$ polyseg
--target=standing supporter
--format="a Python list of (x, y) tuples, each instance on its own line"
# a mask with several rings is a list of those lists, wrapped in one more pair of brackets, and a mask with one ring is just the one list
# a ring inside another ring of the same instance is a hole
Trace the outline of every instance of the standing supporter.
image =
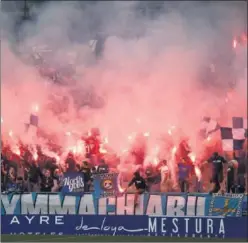
[(43, 192), (51, 192), (53, 187), (54, 187), (54, 179), (52, 175), (50, 170), (49, 169), (45, 169), (43, 175), (42, 173), (40, 188), (42, 193)]
[(23, 177), (17, 177), (16, 186), (17, 184), (16, 188), (16, 192), (21, 193), (25, 192), (26, 191), (26, 187), (24, 182)]
[(62, 191), (61, 190), (63, 186), (63, 184), (64, 174), (62, 168), (59, 168), (55, 170), (54, 173), (54, 187), (52, 189), (53, 193), (54, 192)]
[(18, 164), (17, 162), (17, 176), (23, 178), (24, 180), (25, 176), (25, 162), (22, 160), (20, 160)]
[(1, 154), (1, 191), (5, 191), (5, 185), (6, 187), (5, 183), (5, 179), (7, 172), (7, 168), (6, 161), (5, 161), (3, 156)]
[(100, 162), (100, 164), (97, 168), (97, 173), (103, 174), (104, 173), (109, 173), (109, 166), (106, 164), (104, 159), (103, 158)]
[(153, 183), (154, 179), (153, 181), (153, 168), (150, 166), (149, 166), (145, 169), (146, 183), (147, 187), (147, 191), (149, 192), (151, 191), (151, 187)]
[(213, 189), (209, 192), (212, 193), (217, 193), (220, 189), (221, 188), (220, 183), (222, 183), (223, 179), (223, 164), (227, 163), (226, 162), (226, 161), (223, 157), (218, 154), (218, 152), (214, 152), (212, 156), (209, 158), (207, 162), (212, 164), (212, 174), (211, 183), (215, 184), (214, 185)]
[(236, 170), (234, 164), (235, 162), (237, 162), (232, 160), (228, 162), (227, 177), (227, 193), (231, 193), (229, 192), (235, 193), (236, 189)]
[(40, 187), (39, 185), (42, 175), (40, 168), (35, 161), (32, 161), (28, 166), (26, 169), (27, 175), (27, 183), (28, 191), (31, 192), (38, 192), (40, 191)]
[(161, 176), (159, 171), (157, 170), (158, 169), (152, 166), (148, 166), (145, 171), (147, 186), (147, 190), (150, 191), (159, 191), (160, 189)]
[(235, 156), (235, 158), (238, 162), (237, 177), (237, 192), (240, 193), (244, 193), (247, 188), (246, 182), (247, 182), (247, 164), (247, 158), (245, 154), (245, 152), (238, 157)]
[(14, 167), (10, 167), (6, 175), (5, 180), (5, 187), (7, 192), (15, 192), (17, 188), (17, 180), (16, 171)]
[[(142, 194), (146, 191), (147, 187), (145, 179), (141, 176), (139, 172), (138, 171), (134, 173), (134, 176), (130, 182), (129, 181), (128, 188), (134, 184), (136, 189), (135, 195), (134, 202), (135, 207), (137, 207), (138, 203), (138, 196)], [(127, 190), (126, 188), (125, 193)]]
[(164, 192), (168, 192), (170, 180), (170, 177), (169, 168), (167, 164), (167, 160), (163, 160), (161, 164), (160, 164), (158, 169), (160, 170), (161, 176), (160, 190)]
[(94, 165), (91, 169), (91, 171), (92, 175), (93, 175), (97, 174), (97, 170), (95, 166)]
[(187, 162), (185, 158), (181, 158), (181, 159), (178, 164), (178, 175), (180, 188), (181, 192), (188, 192), (189, 190), (190, 175), (191, 175), (193, 168), (192, 164)]
[(89, 192), (90, 191), (90, 187), (92, 183), (92, 179), (91, 170), (87, 161), (84, 161), (83, 164), (83, 166), (81, 170), (84, 176), (84, 190), (85, 192)]
[(74, 155), (71, 153), (69, 153), (66, 159), (65, 163), (66, 171), (64, 172), (74, 172), (75, 170), (76, 162), (74, 158)]

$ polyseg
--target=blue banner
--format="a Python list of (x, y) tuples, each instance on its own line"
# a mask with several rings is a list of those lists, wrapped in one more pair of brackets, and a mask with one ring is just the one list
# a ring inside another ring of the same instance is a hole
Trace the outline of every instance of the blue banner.
[(1, 215), (15, 215), (38, 214), (44, 215), (51, 214), (91, 215), (137, 215), (183, 217), (210, 217), (214, 216), (235, 217), (241, 217), (243, 213), (247, 213), (247, 197), (242, 194), (234, 194), (220, 195), (176, 193), (160, 194), (145, 193), (139, 197), (139, 203), (137, 207), (135, 207), (134, 194), (126, 194), (116, 197), (99, 197), (100, 194), (97, 195), (89, 193), (90, 194), (77, 195), (57, 193), (30, 193), (18, 194), (13, 193), (9, 194), (1, 194)]
[(209, 211), (209, 216), (217, 216), (221, 215), (224, 216), (228, 216), (237, 217), (242, 216), (242, 206), (244, 195), (238, 194), (231, 194), (229, 195), (224, 195), (226, 196), (218, 195), (213, 195), (210, 202)]
[(83, 173), (79, 172), (68, 172), (64, 174), (63, 182), (63, 186), (61, 192), (64, 194), (68, 194), (79, 195), (83, 194), (84, 190), (84, 177)]
[(158, 236), (181, 237), (220, 238), (234, 238), (245, 239), (247, 236), (247, 220), (244, 216), (239, 218), (233, 217), (226, 218), (220, 217), (215, 217), (211, 218), (205, 217), (160, 217), (138, 216), (101, 216), (57, 215), (21, 215), (17, 216), (13, 215), (6, 215), (1, 217), (1, 234), (16, 234), (41, 235), (45, 234), (56, 235), (105, 235), (148, 236)]
[(96, 198), (106, 197), (110, 197), (115, 196), (118, 194), (118, 174), (116, 173), (106, 173), (104, 174), (95, 174), (94, 177), (94, 194)]

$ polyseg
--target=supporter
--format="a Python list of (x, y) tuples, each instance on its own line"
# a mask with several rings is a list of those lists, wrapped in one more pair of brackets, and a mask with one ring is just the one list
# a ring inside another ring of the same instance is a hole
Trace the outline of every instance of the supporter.
[(181, 158), (181, 159), (178, 164), (178, 174), (179, 184), (181, 192), (188, 192), (189, 190), (190, 175), (191, 175), (193, 168), (192, 164), (186, 161), (186, 158)]
[(147, 190), (148, 191), (159, 191), (159, 184), (161, 180), (161, 176), (158, 170), (157, 169), (152, 167), (153, 166), (148, 166), (145, 171), (146, 178)]
[(17, 175), (20, 179), (20, 177), (24, 179), (25, 177), (26, 172), (25, 171), (25, 162), (23, 160), (19, 160), (21, 161), (17, 163)]
[(15, 192), (17, 188), (17, 179), (16, 172), (15, 168), (11, 166), (6, 174), (5, 181), (5, 187), (7, 192)]
[(100, 164), (97, 168), (97, 171), (96, 172), (101, 174), (105, 173), (109, 173), (109, 166), (106, 164), (104, 159), (101, 159)]
[(90, 187), (92, 183), (92, 179), (91, 170), (87, 161), (84, 161), (83, 164), (83, 166), (81, 170), (84, 176), (84, 188), (85, 192), (89, 192), (90, 191)]
[(2, 159), (3, 157), (1, 154), (1, 191), (5, 191), (5, 179), (7, 172), (7, 170), (6, 166), (7, 167), (6, 163), (4, 159)]
[(138, 196), (142, 194), (146, 191), (147, 187), (146, 181), (145, 180), (140, 174), (137, 170), (134, 174), (134, 176), (130, 182), (129, 181), (128, 187), (125, 191), (126, 192), (129, 187), (133, 185), (134, 184), (136, 189), (134, 201), (135, 208), (138, 204)]
[(247, 183), (246, 171), (247, 173), (247, 157), (244, 152), (243, 155), (241, 152), (240, 156), (234, 156), (234, 158), (238, 161), (237, 178), (237, 192), (240, 193), (244, 193), (247, 188), (246, 181)]
[(62, 168), (57, 168), (54, 172), (54, 187), (52, 189), (53, 192), (56, 192), (61, 191), (62, 186), (63, 188), (63, 184), (64, 174)]
[(236, 171), (237, 173), (234, 163), (237, 163), (237, 161), (232, 160), (228, 163), (227, 176), (227, 193), (231, 193), (229, 192), (235, 193), (236, 191), (236, 187), (237, 189), (236, 184), (237, 180), (236, 180), (237, 178), (236, 173), (237, 175)]
[(45, 169), (44, 172), (41, 177), (41, 181), (40, 186), (41, 192), (51, 192), (53, 187), (54, 187), (54, 178), (53, 178), (50, 170), (49, 169)]
[(28, 191), (31, 192), (38, 192), (40, 191), (40, 187), (39, 185), (42, 175), (40, 168), (35, 161), (32, 161), (28, 166), (26, 169), (27, 175), (27, 183)]
[(94, 165), (91, 169), (91, 171), (92, 175), (93, 175), (97, 174), (97, 170), (95, 166)]
[(170, 176), (169, 169), (167, 164), (167, 160), (163, 160), (159, 166), (159, 168), (158, 168), (161, 174), (161, 180), (160, 187), (161, 191), (168, 192), (169, 190)]
[(25, 192), (26, 192), (26, 187), (24, 182), (23, 177), (17, 177), (16, 186), (16, 192), (20, 193)]
[(74, 172), (75, 170), (76, 163), (74, 157), (75, 156), (71, 153), (69, 153), (65, 161), (65, 172)]
[(213, 183), (214, 184), (213, 189), (209, 192), (212, 193), (217, 193), (220, 189), (221, 188), (220, 183), (222, 183), (223, 179), (223, 164), (227, 163), (226, 162), (226, 161), (223, 157), (218, 154), (218, 152), (214, 152), (212, 156), (209, 158), (207, 162), (212, 164), (212, 174), (211, 183)]
[(148, 191), (150, 192), (152, 183), (153, 183), (153, 171), (152, 166), (148, 166), (145, 171), (146, 180), (147, 190)]

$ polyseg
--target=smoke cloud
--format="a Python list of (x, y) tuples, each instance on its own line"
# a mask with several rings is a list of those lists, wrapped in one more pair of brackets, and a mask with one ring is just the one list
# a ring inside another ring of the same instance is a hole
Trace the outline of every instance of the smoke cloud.
[[(233, 115), (247, 117), (247, 81), (246, 70), (247, 64), (246, 49), (239, 47), (233, 55), (232, 43), (233, 37), (245, 31), (247, 16), (245, 2), (118, 2), (62, 2), (50, 1), (31, 8), (32, 20), (27, 21), (18, 28), (19, 43), (14, 42), (15, 27), (12, 14), (3, 13), (2, 22), (3, 27), (1, 52), (2, 62), (1, 115), (3, 119), (2, 136), (6, 136), (11, 129), (15, 136), (25, 138), (23, 124), (28, 117), (34, 105), (39, 104), (40, 127), (48, 134), (53, 134), (55, 142), (65, 148), (70, 142), (66, 133), (75, 133), (75, 139), (92, 127), (99, 127), (103, 136), (108, 138), (109, 146), (119, 154), (124, 150), (129, 148), (133, 135), (139, 133), (149, 133), (148, 144), (148, 153), (152, 154), (156, 146), (162, 146), (161, 136), (168, 133), (168, 129), (175, 125), (174, 140), (178, 142), (184, 137), (188, 137), (195, 152), (200, 151), (197, 134), (202, 116), (209, 116), (224, 123), (230, 120)], [(49, 82), (39, 74), (38, 70), (27, 61), (27, 57), (31, 55), (34, 46), (42, 46), (47, 49), (42, 54), (49, 65), (60, 69), (71, 64), (76, 71), (73, 81), (68, 79), (62, 84)], [(89, 42), (99, 37), (105, 40), (102, 55), (97, 58), (92, 51), (95, 42)], [(45, 146), (46, 140), (34, 141)], [(153, 6), (158, 8), (156, 12), (148, 9)], [(228, 92), (230, 97), (227, 104), (225, 99)], [(235, 83), (232, 90), (229, 83)]]

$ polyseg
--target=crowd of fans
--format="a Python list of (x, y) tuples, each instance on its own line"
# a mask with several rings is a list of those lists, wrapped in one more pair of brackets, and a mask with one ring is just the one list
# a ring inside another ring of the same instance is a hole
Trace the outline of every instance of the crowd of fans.
[[(145, 167), (141, 165), (133, 176), (133, 172), (127, 173), (122, 177), (122, 184), (125, 189), (135, 184), (136, 191), (141, 189), (145, 191), (156, 192), (217, 192), (222, 191), (236, 193), (242, 193), (247, 190), (246, 181), (246, 174), (247, 158), (244, 156), (236, 157), (228, 162), (216, 152), (205, 162), (200, 163), (198, 168), (201, 172), (201, 180), (196, 174), (195, 165), (187, 154), (189, 151), (184, 152), (177, 158), (175, 176), (171, 171), (166, 160), (162, 160), (156, 165), (152, 164)], [(48, 157), (38, 149), (37, 152), (37, 159), (35, 159), (31, 152), (27, 148), (22, 147), (20, 156), (12, 152), (8, 146), (3, 146), (1, 156), (1, 186), (2, 192), (60, 192), (63, 186), (63, 179), (66, 172), (75, 172), (82, 173), (84, 180), (84, 188), (85, 192), (90, 192), (94, 190), (93, 185), (94, 174), (118, 172), (117, 166), (119, 162), (109, 164), (104, 158), (97, 153), (99, 146), (97, 146), (86, 155), (87, 160), (83, 160), (81, 163), (77, 163), (73, 153), (69, 152), (64, 161), (57, 163), (55, 158)], [(140, 164), (142, 164), (144, 158), (142, 156), (138, 158)], [(140, 185), (136, 181), (143, 181)]]

